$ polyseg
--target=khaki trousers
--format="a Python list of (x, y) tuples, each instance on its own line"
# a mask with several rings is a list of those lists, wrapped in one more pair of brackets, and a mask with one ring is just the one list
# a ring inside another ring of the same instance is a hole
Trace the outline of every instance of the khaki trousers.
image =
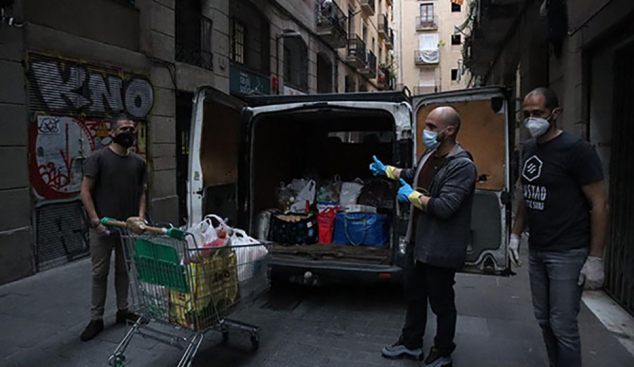
[(91, 229), (90, 238), (90, 253), (92, 265), (92, 295), (91, 316), (92, 320), (99, 320), (103, 318), (105, 302), (106, 300), (108, 275), (110, 267), (111, 255), (114, 249), (115, 257), (115, 289), (116, 293), (117, 309), (121, 311), (126, 311), (128, 307), (128, 296), (129, 286), (127, 269), (123, 252), (122, 244), (119, 236), (114, 234), (109, 235), (101, 235)]

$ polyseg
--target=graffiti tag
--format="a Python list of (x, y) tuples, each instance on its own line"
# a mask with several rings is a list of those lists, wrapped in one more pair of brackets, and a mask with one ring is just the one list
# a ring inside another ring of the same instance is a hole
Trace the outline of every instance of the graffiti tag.
[(60, 123), (60, 119), (58, 117), (46, 116), (38, 116), (38, 122), (37, 120), (38, 130), (39, 134), (48, 135), (56, 135), (60, 133), (59, 127)]
[(69, 109), (76, 113), (84, 113), (96, 115), (105, 114), (113, 114), (125, 112), (132, 117), (142, 119), (147, 116), (153, 106), (153, 89), (150, 83), (146, 79), (134, 77), (124, 80), (119, 75), (106, 75), (95, 72), (90, 72), (82, 66), (64, 61), (38, 61), (31, 63), (31, 70), (33, 74), (33, 86), (39, 94), (45, 106), (46, 112), (63, 112), (68, 113)]

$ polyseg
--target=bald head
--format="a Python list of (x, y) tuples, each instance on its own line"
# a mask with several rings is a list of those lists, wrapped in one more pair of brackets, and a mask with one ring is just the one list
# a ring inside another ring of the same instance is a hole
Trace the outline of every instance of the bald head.
[(425, 125), (428, 130), (440, 132), (448, 127), (453, 127), (453, 131), (447, 131), (447, 136), (450, 136), (454, 141), (461, 126), (461, 117), (453, 107), (445, 106), (436, 108), (429, 113), (426, 119)]

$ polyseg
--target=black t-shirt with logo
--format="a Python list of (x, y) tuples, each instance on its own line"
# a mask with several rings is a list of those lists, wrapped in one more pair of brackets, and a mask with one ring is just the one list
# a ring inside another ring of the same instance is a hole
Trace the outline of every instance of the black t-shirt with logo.
[(564, 132), (557, 137), (543, 144), (536, 144), (534, 139), (525, 143), (522, 154), (522, 163), (521, 178), (524, 200), (526, 205), (527, 223), (530, 235), (529, 242), (531, 248), (542, 250), (566, 250), (587, 247), (590, 242), (590, 206), (582, 190), (582, 186), (600, 181), (604, 178), (600, 160), (592, 146), (586, 141), (567, 132)]

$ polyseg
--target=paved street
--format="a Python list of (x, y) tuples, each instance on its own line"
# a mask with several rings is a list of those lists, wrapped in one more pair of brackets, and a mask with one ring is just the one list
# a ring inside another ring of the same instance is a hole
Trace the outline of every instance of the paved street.
[[(255, 355), (249, 352), (250, 343), (247, 336), (233, 335), (228, 345), (221, 345), (219, 335), (209, 334), (195, 360), (195, 366), (416, 366), (415, 362), (406, 360), (392, 361), (383, 359), (378, 352), (382, 346), (392, 342), (398, 337), (404, 314), (404, 301), (399, 287), (376, 286), (332, 285), (322, 288), (308, 288), (289, 286), (277, 288), (235, 316), (241, 320), (257, 324), (263, 328), (260, 349)], [(125, 331), (125, 327), (114, 324), (113, 290), (109, 294), (106, 330), (93, 341), (82, 343), (78, 337), (89, 319), (89, 300), (90, 266), (88, 261), (83, 261), (0, 287), (0, 365), (9, 367), (20, 366), (107, 366), (108, 357)], [(504, 278), (463, 275), (458, 276), (456, 288), (459, 316), (454, 365), (460, 367), (498, 366), (502, 367), (547, 366), (539, 328), (533, 318), (526, 269), (522, 267), (516, 277)], [(634, 365), (634, 359), (603, 326), (584, 305), (580, 317), (585, 367), (624, 367)], [(178, 360), (180, 351), (168, 346), (139, 338), (133, 340), (127, 353), (127, 366), (174, 366)], [(433, 335), (434, 319), (430, 325), (428, 335)], [(427, 351), (432, 340), (430, 336), (424, 344)]]

